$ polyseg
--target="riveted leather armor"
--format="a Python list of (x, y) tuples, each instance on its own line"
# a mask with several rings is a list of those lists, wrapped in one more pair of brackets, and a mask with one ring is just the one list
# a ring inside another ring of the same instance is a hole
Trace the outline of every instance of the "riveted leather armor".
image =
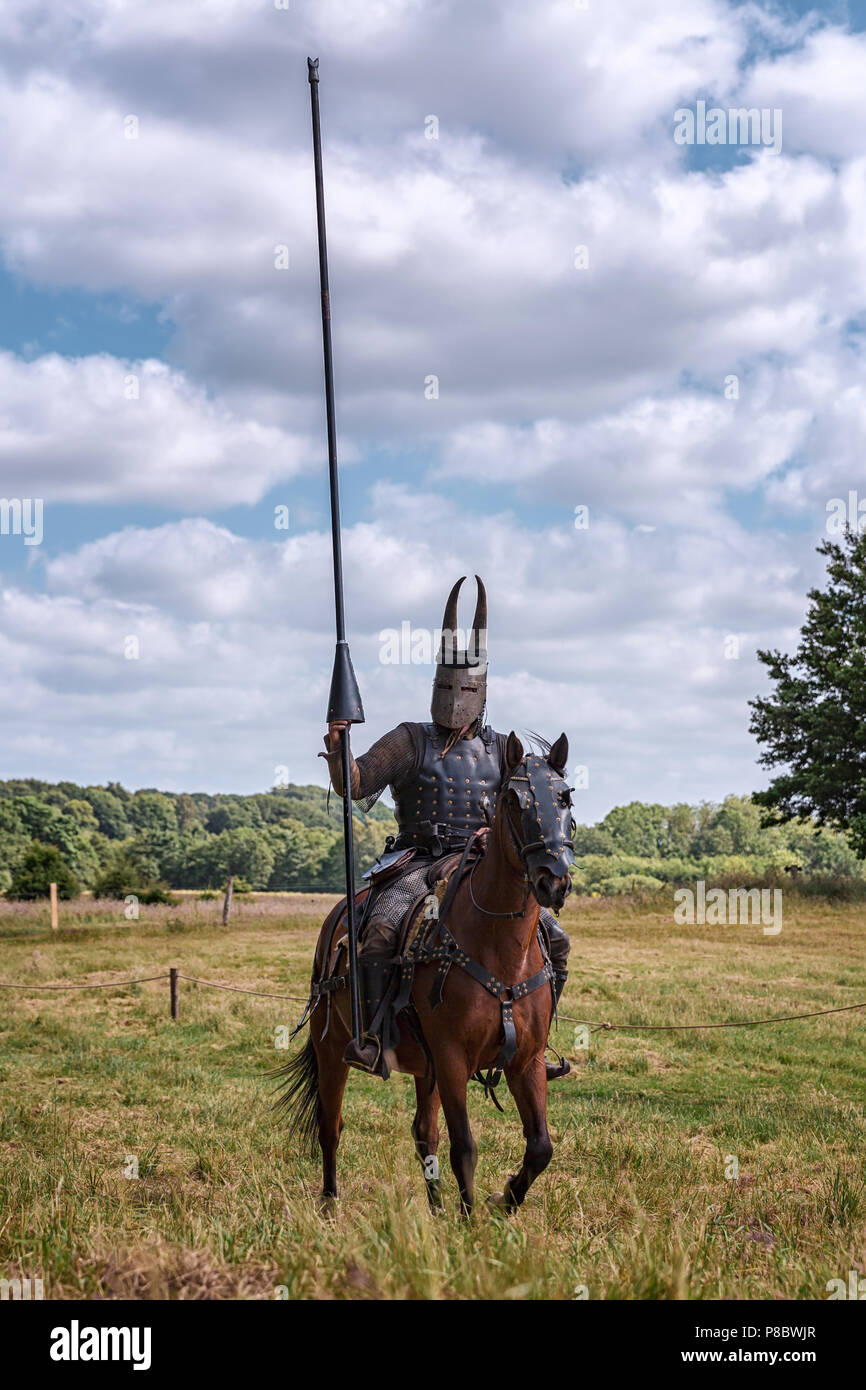
[(486, 823), (485, 798), (492, 818), (503, 773), (502, 741), (491, 728), (485, 726), (476, 737), (461, 739), (443, 756), (447, 736), (433, 724), (408, 725), (416, 744), (417, 754), (413, 770), (398, 783), (391, 786), (399, 830), (397, 847), (417, 845), (437, 854), (453, 848)]

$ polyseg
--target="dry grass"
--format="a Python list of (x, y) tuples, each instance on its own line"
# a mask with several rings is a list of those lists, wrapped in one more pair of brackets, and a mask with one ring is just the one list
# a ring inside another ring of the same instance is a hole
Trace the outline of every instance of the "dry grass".
[[(169, 1020), (167, 982), (124, 989), (49, 995), (3, 990), (0, 1032), (0, 1274), (42, 1276), (50, 1297), (295, 1298), (571, 1298), (580, 1284), (595, 1298), (823, 1298), (827, 1279), (866, 1272), (865, 1014), (855, 1013), (753, 1031), (595, 1035), (590, 1053), (573, 1052), (572, 1024), (560, 1024), (559, 1042), (576, 1060), (573, 1076), (550, 1091), (555, 1160), (512, 1221), (481, 1209), (469, 1224), (458, 1219), (449, 1173), (447, 1215), (429, 1215), (409, 1134), (414, 1089), (407, 1078), (350, 1080), (341, 1156), (342, 1200), (335, 1220), (318, 1213), (319, 1167), (291, 1149), (269, 1113), (275, 1029), (293, 1022), (301, 1006), (182, 985), (180, 1022)], [(866, 914), (862, 907), (797, 903), (779, 938), (766, 938), (754, 927), (686, 927), (623, 899), (576, 902), (564, 917), (574, 943), (564, 1011), (579, 1018), (688, 1023), (823, 1009), (866, 1000)], [(221, 903), (184, 898), (181, 906), (144, 908), (140, 922), (126, 923), (119, 905), (85, 901), (60, 907), (64, 930), (50, 934), (45, 908), (0, 904), (4, 979), (32, 983), (119, 978), (169, 969), (277, 992), (304, 994), (315, 931), (330, 900), (276, 896), (242, 901), (229, 931), (219, 925)], [(519, 1161), (522, 1138), (512, 1102), (501, 1117), (473, 1090), (471, 1112), (480, 1150), (479, 1190), (494, 1190)], [(123, 1176), (129, 1156), (138, 1159), (138, 1179)]]

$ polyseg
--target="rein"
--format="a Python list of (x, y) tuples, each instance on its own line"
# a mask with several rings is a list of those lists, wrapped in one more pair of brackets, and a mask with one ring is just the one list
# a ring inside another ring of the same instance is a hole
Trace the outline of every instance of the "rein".
[(517, 919), (524, 916), (529, 900), (531, 890), (528, 875), (525, 875), (526, 890), (521, 908), (515, 911), (505, 912), (498, 912), (484, 908), (476, 899), (473, 891), (472, 878), (480, 860), (475, 860), (468, 874), (468, 887), (470, 899), (474, 908), (485, 916), (501, 919)]
[[(474, 862), (468, 874), (468, 888), (470, 899), (474, 908), (485, 916), (505, 920), (515, 920), (524, 916), (532, 889), (529, 874), (529, 868), (526, 855), (537, 848), (547, 848), (544, 839), (525, 845), (519, 841), (507, 808), (503, 802), (503, 813), (505, 824), (508, 830), (512, 846), (525, 866), (524, 879), (526, 890), (521, 908), (517, 911), (499, 912), (487, 909), (476, 900), (473, 888), (472, 879), (479, 860)], [(527, 781), (529, 788), (537, 807), (537, 800), (529, 776), (518, 778), (515, 774), (502, 789), (502, 793), (506, 792), (511, 781)]]

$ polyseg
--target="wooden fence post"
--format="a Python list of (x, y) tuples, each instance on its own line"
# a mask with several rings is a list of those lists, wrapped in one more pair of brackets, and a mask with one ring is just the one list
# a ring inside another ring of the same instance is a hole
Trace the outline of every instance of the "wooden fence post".
[(174, 967), (170, 967), (170, 983), (171, 1017), (175, 1022), (178, 1018), (179, 1006), (178, 983), (178, 970)]
[(58, 916), (58, 895), (56, 882), (50, 882), (50, 924), (52, 930), (58, 930), (59, 925)]
[(223, 925), (228, 925), (232, 905), (234, 877), (233, 875), (229, 875), (227, 882), (224, 901), (222, 919)]

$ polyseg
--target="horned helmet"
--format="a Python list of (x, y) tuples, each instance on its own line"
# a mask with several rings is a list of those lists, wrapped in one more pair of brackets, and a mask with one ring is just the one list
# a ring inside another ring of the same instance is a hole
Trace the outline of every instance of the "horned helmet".
[(470, 725), (482, 715), (486, 701), (487, 671), (487, 602), (485, 589), (480, 577), (476, 575), (477, 601), (471, 631), (465, 648), (458, 648), (457, 605), (459, 592), (465, 578), (461, 577), (454, 585), (446, 603), (431, 702), (431, 717), (436, 724), (449, 729), (460, 729)]

